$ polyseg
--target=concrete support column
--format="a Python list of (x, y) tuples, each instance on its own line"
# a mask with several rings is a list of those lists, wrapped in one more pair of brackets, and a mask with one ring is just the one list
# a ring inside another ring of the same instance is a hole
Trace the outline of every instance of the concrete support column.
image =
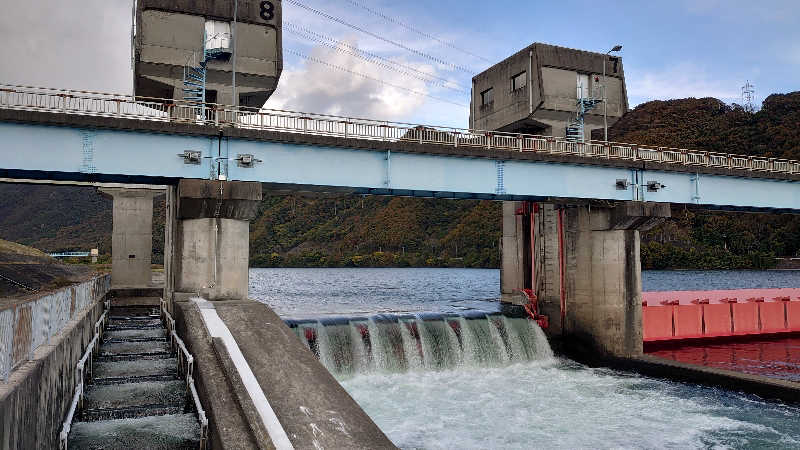
[(238, 300), (247, 298), (249, 275), (249, 220), (255, 217), (261, 198), (261, 183), (212, 181), (208, 180), (181, 180), (177, 189), (176, 199), (177, 205), (174, 225), (174, 241), (172, 261), (170, 271), (175, 295), (200, 296), (209, 300)]
[[(525, 252), (532, 256), (532, 279), (517, 289), (533, 287), (538, 299), (540, 312), (549, 318), (548, 335), (567, 344), (578, 342), (588, 344), (601, 354), (622, 357), (636, 356), (642, 353), (640, 231), (651, 228), (670, 215), (669, 204), (626, 202), (604, 207), (587, 206), (539, 205), (533, 213), (533, 235), (525, 244)], [(528, 213), (516, 216), (530, 221), (531, 217)], [(502, 271), (506, 271), (507, 259), (504, 254)], [(509, 263), (512, 272), (517, 268)]]
[(99, 191), (113, 199), (112, 265), (112, 287), (117, 288), (145, 288), (150, 285), (152, 277), (151, 265), (152, 251), (153, 198), (161, 192), (144, 189), (112, 188), (103, 188)]
[(528, 243), (523, 222), (524, 216), (517, 213), (517, 209), (523, 207), (524, 202), (504, 201), (502, 205), (503, 223), (501, 243), (501, 301), (508, 303), (519, 303), (518, 291), (526, 286), (525, 281), (525, 253)]

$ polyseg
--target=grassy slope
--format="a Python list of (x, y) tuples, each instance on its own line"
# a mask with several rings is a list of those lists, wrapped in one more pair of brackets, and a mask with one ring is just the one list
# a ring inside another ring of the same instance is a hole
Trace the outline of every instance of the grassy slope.
[(0, 239), (0, 253), (19, 255), (26, 256), (44, 257), (45, 258), (49, 256), (47, 254), (37, 249), (13, 242), (7, 241)]

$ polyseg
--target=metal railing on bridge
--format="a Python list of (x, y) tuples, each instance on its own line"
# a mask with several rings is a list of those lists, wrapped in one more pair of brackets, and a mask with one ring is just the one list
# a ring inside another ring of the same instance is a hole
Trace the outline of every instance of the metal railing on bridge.
[(65, 327), (69, 321), (75, 318), (87, 307), (104, 296), (110, 288), (110, 275), (105, 275), (43, 296), (35, 300), (14, 305), (0, 311), (0, 381), (6, 382), (11, 372), (18, 366), (32, 358), (35, 351), (42, 345), (49, 344), (51, 339)]
[(800, 161), (783, 159), (710, 152), (704, 151), (600, 141), (576, 142), (550, 136), (495, 132), (362, 119), (261, 108), (236, 107), (209, 103), (204, 104), (172, 99), (163, 99), (93, 92), (0, 84), (0, 108), (158, 121), (189, 123), (358, 139), (398, 142), (404, 141), (460, 147), (477, 147), (489, 150), (531, 152), (578, 156), (590, 160), (605, 159), (638, 160), (680, 165), (713, 167), (746, 171), (796, 174), (800, 173)]
[(48, 255), (54, 258), (63, 258), (86, 257), (90, 256), (90, 252), (60, 252), (56, 253), (51, 253)]

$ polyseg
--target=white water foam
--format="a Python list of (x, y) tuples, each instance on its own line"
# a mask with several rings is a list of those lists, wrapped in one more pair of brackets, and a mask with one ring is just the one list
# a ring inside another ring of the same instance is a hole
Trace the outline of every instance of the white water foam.
[(623, 448), (798, 448), (800, 444), (800, 409), (764, 402), (754, 398), (731, 394), (712, 389), (694, 388), (678, 384), (622, 375), (609, 370), (594, 370), (564, 360), (548, 359), (493, 368), (470, 367), (441, 371), (412, 371), (404, 373), (369, 373), (342, 380), (342, 384), (396, 445), (402, 448), (438, 449)]
[[(602, 369), (591, 369), (571, 361), (554, 357), (542, 330), (530, 320), (493, 316), (481, 319), (445, 318), (440, 320), (402, 319), (398, 322), (357, 321), (349, 325), (315, 326), (321, 360), (394, 443), (402, 448), (426, 449), (519, 448), (707, 448), (800, 447), (800, 409), (724, 391), (650, 379)], [(360, 330), (366, 326), (369, 331), (365, 337)]]

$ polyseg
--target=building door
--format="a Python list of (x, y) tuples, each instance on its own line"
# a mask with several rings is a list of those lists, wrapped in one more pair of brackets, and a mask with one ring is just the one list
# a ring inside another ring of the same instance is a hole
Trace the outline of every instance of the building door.
[(577, 78), (576, 99), (587, 98), (591, 96), (589, 88), (589, 74), (582, 74), (578, 73)]

